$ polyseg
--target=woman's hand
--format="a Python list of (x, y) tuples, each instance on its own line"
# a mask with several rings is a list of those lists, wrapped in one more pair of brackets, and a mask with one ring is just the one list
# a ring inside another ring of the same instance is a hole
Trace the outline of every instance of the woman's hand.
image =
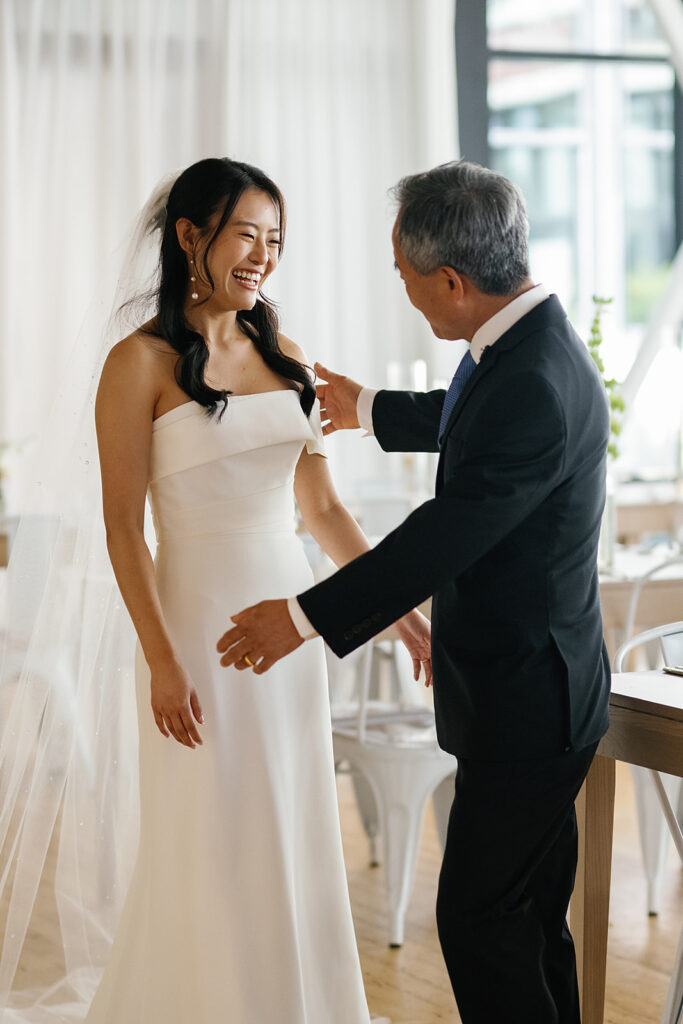
[(431, 642), (431, 628), (429, 620), (417, 610), (413, 610), (400, 619), (396, 621), (395, 626), (402, 641), (413, 659), (414, 679), (418, 680), (422, 665), (425, 672), (425, 684), (428, 688), (432, 683)]
[(157, 726), (165, 737), (172, 736), (180, 743), (194, 749), (195, 745), (203, 743), (195, 723), (204, 724), (203, 714), (197, 693), (188, 674), (178, 661), (172, 660), (151, 668), (151, 704)]

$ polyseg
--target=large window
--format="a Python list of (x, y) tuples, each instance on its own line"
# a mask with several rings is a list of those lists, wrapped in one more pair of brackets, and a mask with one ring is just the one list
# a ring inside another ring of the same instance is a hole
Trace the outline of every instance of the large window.
[[(578, 328), (585, 332), (591, 317), (593, 293), (615, 300), (604, 319), (605, 353), (609, 372), (620, 380), (628, 371), (652, 311), (666, 284), (672, 257), (681, 239), (681, 219), (675, 184), (682, 178), (675, 138), (682, 106), (668, 52), (646, 0), (490, 0), (458, 0), (456, 25), (461, 153), (503, 172), (523, 188), (531, 221), (530, 250), (533, 274), (557, 292)], [(677, 470), (680, 424), (673, 408), (664, 416), (660, 397), (657, 403), (657, 430), (642, 427), (654, 410), (644, 407), (659, 392), (658, 376), (670, 385), (672, 366), (682, 362), (678, 354), (658, 357), (634, 409), (622, 443), (621, 470), (670, 474)]]

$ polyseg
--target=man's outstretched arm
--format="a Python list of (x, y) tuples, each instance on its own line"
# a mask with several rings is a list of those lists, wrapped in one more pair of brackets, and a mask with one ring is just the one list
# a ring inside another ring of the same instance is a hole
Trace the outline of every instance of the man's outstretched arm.
[[(540, 375), (532, 374), (505, 381), (484, 408), (478, 430), (473, 430), (469, 452), (437, 497), (423, 504), (380, 543), (298, 597), (298, 602), (312, 625), (339, 657), (349, 653), (455, 578), (494, 547), (546, 498), (561, 480), (566, 451), (566, 434), (563, 411), (554, 392)], [(219, 649), (222, 653), (243, 638), (249, 650), (267, 651), (270, 665), (289, 652), (285, 643), (278, 651), (268, 602), (263, 602), (231, 618), (241, 624), (221, 637)], [(290, 621), (291, 642), (299, 636)]]
[(426, 393), (405, 391), (371, 391), (352, 379), (333, 372), (316, 362), (316, 374), (327, 382), (316, 387), (326, 435), (338, 430), (362, 427), (375, 435), (384, 451), (438, 451), (438, 432), (445, 391), (439, 390)]

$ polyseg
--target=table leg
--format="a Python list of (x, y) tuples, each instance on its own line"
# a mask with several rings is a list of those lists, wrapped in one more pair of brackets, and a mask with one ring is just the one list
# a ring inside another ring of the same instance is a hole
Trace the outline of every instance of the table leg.
[(577, 800), (576, 807), (579, 831), (579, 849), (576, 881), (571, 903), (570, 920), (576, 953), (583, 1024), (603, 1024), (605, 992), (605, 983), (615, 788), (615, 761), (608, 757), (596, 756)]

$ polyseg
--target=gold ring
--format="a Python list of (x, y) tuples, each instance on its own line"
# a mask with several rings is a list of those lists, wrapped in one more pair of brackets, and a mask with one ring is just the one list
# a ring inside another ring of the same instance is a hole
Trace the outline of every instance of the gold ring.
[(253, 664), (247, 655), (244, 655), (243, 658), (247, 665), (251, 666), (249, 667), (254, 667)]

